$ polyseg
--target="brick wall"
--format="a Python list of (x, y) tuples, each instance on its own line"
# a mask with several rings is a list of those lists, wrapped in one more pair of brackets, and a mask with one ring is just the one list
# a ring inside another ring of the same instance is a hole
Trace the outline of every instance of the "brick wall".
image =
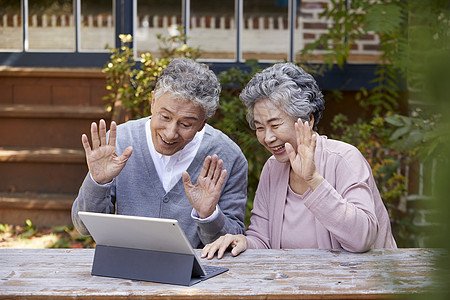
[[(245, 15), (242, 32), (242, 46), (244, 58), (272, 59), (281, 60), (287, 59), (287, 55), (289, 47), (289, 31), (287, 14), (266, 16), (253, 16)], [(236, 46), (236, 23), (234, 15), (192, 15), (190, 22), (191, 29), (188, 43), (193, 46), (198, 46), (204, 51), (203, 58), (234, 58)], [(74, 49), (74, 18), (70, 15), (32, 15), (29, 26), (30, 49)], [(294, 48), (296, 52), (317, 39), (332, 24), (320, 18), (320, 14), (329, 1), (301, 1), (301, 11), (295, 21)], [(136, 44), (139, 51), (150, 51), (154, 53), (158, 51), (157, 33), (167, 37), (170, 31), (183, 23), (180, 15), (140, 15), (137, 21)], [(103, 50), (106, 45), (114, 45), (114, 21), (112, 15), (83, 15), (81, 22), (81, 49)], [(21, 21), (19, 15), (1, 15), (0, 20), (0, 36), (1, 48), (20, 49), (21, 45)], [(378, 37), (374, 34), (370, 34), (363, 39), (356, 42), (352, 47), (350, 61), (361, 62), (374, 62), (378, 56)], [(322, 52), (318, 50), (319, 59)]]

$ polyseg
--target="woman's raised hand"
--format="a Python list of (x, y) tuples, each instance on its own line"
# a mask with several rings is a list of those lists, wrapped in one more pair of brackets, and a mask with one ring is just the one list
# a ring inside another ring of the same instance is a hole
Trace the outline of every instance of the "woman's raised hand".
[(99, 121), (99, 127), (94, 121), (91, 125), (92, 148), (85, 133), (82, 136), (82, 143), (85, 151), (88, 168), (93, 180), (101, 185), (109, 182), (118, 175), (125, 165), (131, 155), (133, 150), (131, 146), (127, 147), (119, 157), (116, 153), (116, 141), (117, 127), (116, 123), (112, 120), (110, 131), (109, 140), (107, 143), (106, 132), (106, 123), (103, 119)]
[(222, 236), (212, 243), (206, 245), (202, 250), (201, 254), (201, 258), (212, 259), (217, 251), (217, 258), (220, 259), (222, 258), (225, 251), (231, 246), (231, 255), (236, 256), (247, 249), (247, 240), (245, 236), (241, 234), (235, 235), (229, 234), (225, 234), (227, 235)]
[(295, 128), (297, 145), (297, 149), (294, 149), (292, 145), (288, 143), (285, 145), (292, 169), (295, 174), (306, 182), (311, 188), (313, 190), (323, 181), (323, 177), (317, 172), (314, 160), (314, 157), (316, 145), (316, 134), (311, 128), (308, 121), (303, 122), (299, 118), (295, 124)]

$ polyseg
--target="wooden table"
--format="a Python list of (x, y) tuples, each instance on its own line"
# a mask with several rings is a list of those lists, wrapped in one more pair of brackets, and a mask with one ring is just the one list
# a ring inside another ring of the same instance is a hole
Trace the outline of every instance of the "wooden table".
[(355, 299), (359, 298), (370, 299), (391, 298), (395, 295), (414, 294), (425, 292), (438, 287), (433, 276), (436, 270), (436, 260), (444, 253), (436, 250), (415, 248), (417, 249), (379, 249), (360, 254), (331, 250), (249, 250), (236, 257), (231, 257), (228, 252), (223, 259), (203, 260), (204, 264), (228, 267), (229, 271), (190, 287), (94, 276), (90, 275), (94, 249), (0, 249), (0, 298), (16, 299), (27, 298), (47, 299), (52, 298), (77, 298), (128, 299), (159, 298), (182, 299), (241, 299), (245, 298), (262, 299)]

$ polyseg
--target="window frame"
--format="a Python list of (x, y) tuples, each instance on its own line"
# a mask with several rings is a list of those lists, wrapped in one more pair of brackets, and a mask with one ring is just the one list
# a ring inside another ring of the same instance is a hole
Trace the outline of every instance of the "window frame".
[[(75, 51), (28, 51), (28, 0), (21, 0), (22, 15), (23, 45), (22, 51), (0, 52), (0, 66), (15, 67), (53, 67), (57, 68), (78, 67), (99, 68), (103, 67), (110, 57), (109, 51), (105, 52), (80, 50), (80, 18), (81, 0), (74, 0), (75, 22)], [(371, 81), (377, 64), (371, 63), (347, 64), (342, 68), (335, 66), (323, 76), (316, 78), (319, 84), (323, 90), (358, 90), (364, 86), (367, 90), (372, 87)], [(232, 67), (248, 70), (249, 69), (242, 57), (243, 4), (243, 0), (235, 0), (236, 36), (236, 52), (235, 59), (198, 59), (198, 61), (209, 64), (216, 74)], [(122, 0), (113, 0), (113, 10), (115, 21), (115, 43), (114, 47), (118, 48), (121, 44), (118, 34), (129, 34), (133, 35), (137, 28), (137, 0), (126, 1)], [(296, 17), (297, 0), (288, 0), (289, 50), (287, 54), (289, 61), (293, 61), (295, 56), (294, 47), (295, 30), (294, 21)], [(182, 4), (183, 25), (187, 35), (189, 34), (190, 0), (181, 0)], [(271, 64), (266, 61), (260, 61), (261, 68)], [(134, 48), (133, 41), (130, 46)], [(298, 5), (302, 5), (300, 0)], [(135, 57), (137, 51), (135, 48)]]

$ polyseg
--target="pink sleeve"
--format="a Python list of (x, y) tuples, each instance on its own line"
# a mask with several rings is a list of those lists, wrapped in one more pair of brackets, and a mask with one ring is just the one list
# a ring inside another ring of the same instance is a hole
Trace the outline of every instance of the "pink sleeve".
[(305, 204), (320, 222), (342, 246), (346, 250), (353, 252), (363, 252), (369, 250), (373, 245), (377, 237), (378, 229), (378, 222), (375, 213), (375, 208), (372, 189), (370, 185), (371, 169), (360, 153), (355, 153), (354, 157), (350, 161), (341, 157), (336, 163), (336, 167), (332, 175), (328, 174), (328, 176), (335, 176), (331, 181), (335, 182), (336, 188), (331, 185), (326, 179), (311, 195)]
[(251, 224), (246, 232), (247, 238), (247, 247), (250, 249), (270, 249), (269, 224), (269, 195), (268, 193), (270, 168), (268, 163), (266, 162), (261, 173), (260, 180), (255, 194), (255, 198), (253, 204), (252, 214), (250, 220)]

